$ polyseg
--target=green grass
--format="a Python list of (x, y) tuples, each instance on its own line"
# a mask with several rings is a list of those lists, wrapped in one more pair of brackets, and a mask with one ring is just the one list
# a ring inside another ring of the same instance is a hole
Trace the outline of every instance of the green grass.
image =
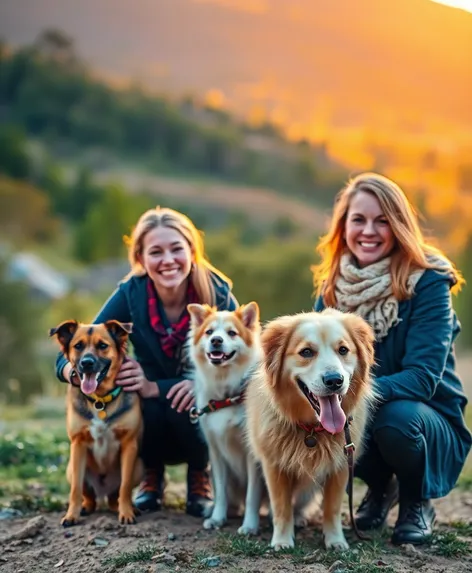
[(466, 555), (470, 555), (472, 548), (469, 542), (459, 539), (458, 534), (453, 531), (443, 531), (434, 533), (432, 545), (433, 553), (449, 559), (457, 559)]
[[(458, 481), (458, 486), (464, 489), (472, 489), (472, 453), (469, 455)], [(472, 430), (472, 406), (467, 406), (465, 417), (468, 428)]]
[(131, 563), (137, 563), (150, 561), (152, 557), (160, 551), (157, 546), (150, 544), (144, 544), (138, 546), (135, 550), (123, 552), (107, 558), (103, 562), (103, 564), (116, 568), (121, 568)]
[(378, 556), (384, 555), (384, 545), (381, 537), (376, 541), (365, 543), (346, 552), (328, 551), (321, 549), (322, 545), (321, 535), (316, 535), (309, 543), (305, 540), (299, 540), (293, 549), (275, 552), (270, 547), (268, 543), (254, 538), (249, 538), (222, 533), (218, 537), (215, 546), (215, 552), (232, 557), (261, 558), (278, 559), (284, 561), (288, 561), (298, 566), (302, 566), (315, 563), (319, 563), (328, 567), (339, 561), (345, 571), (355, 573), (395, 573), (395, 569), (388, 564), (388, 555), (385, 561)]

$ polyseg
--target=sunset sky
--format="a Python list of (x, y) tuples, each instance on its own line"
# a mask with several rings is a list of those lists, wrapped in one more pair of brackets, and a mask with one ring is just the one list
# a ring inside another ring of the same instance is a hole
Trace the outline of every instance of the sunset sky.
[(472, 0), (433, 0), (434, 2), (446, 5), (457, 8), (460, 8), (467, 11), (472, 12)]

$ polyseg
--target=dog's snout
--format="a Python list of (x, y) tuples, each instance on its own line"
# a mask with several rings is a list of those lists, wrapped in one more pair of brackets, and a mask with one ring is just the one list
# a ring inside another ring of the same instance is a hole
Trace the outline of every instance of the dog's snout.
[(213, 336), (210, 341), (214, 348), (215, 347), (219, 347), (223, 344), (223, 340), (222, 338), (218, 336)]
[(322, 376), (323, 383), (328, 389), (332, 391), (336, 391), (340, 389), (344, 382), (344, 377), (340, 373), (336, 372), (328, 372)]
[(94, 357), (90, 355), (87, 355), (82, 358), (80, 362), (80, 366), (83, 372), (88, 373), (92, 372), (94, 369), (96, 361)]

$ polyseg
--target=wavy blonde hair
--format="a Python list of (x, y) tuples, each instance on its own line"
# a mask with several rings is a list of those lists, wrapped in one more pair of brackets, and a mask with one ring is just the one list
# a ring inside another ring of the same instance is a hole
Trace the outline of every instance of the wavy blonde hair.
[(130, 236), (124, 238), (128, 249), (128, 258), (131, 270), (127, 277), (144, 275), (146, 272), (139, 260), (142, 255), (144, 238), (149, 232), (159, 227), (167, 227), (175, 230), (184, 238), (190, 247), (194, 259), (194, 263), (190, 278), (201, 303), (206, 303), (212, 306), (216, 304), (216, 295), (214, 286), (211, 279), (212, 272), (228, 284), (232, 289), (232, 281), (220, 271), (210, 264), (205, 255), (204, 248), (203, 233), (199, 231), (189, 217), (175, 210), (157, 206), (156, 208), (146, 211), (139, 219)]
[(316, 250), (321, 255), (321, 263), (311, 267), (314, 279), (314, 284), (317, 295), (322, 295), (326, 306), (336, 306), (335, 285), (339, 275), (341, 256), (347, 249), (344, 238), (346, 220), (352, 198), (360, 191), (370, 193), (376, 197), (395, 237), (395, 247), (391, 254), (391, 271), (393, 295), (400, 301), (410, 298), (406, 282), (413, 270), (433, 268), (444, 270), (445, 265), (450, 266), (450, 271), (455, 283), (453, 291), (458, 292), (464, 282), (462, 275), (442, 251), (427, 242), (420, 228), (416, 211), (402, 190), (396, 183), (381, 175), (374, 173), (363, 173), (350, 180), (344, 188), (337, 195), (329, 230), (320, 240)]

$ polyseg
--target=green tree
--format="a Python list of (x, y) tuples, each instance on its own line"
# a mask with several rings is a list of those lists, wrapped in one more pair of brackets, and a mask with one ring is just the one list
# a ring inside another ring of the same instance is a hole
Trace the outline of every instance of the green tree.
[(26, 139), (24, 135), (18, 127), (11, 125), (0, 127), (0, 174), (4, 174), (14, 178), (22, 179), (26, 179), (30, 172), (30, 160), (27, 152), (26, 143)]
[(3, 258), (0, 262), (0, 326), (1, 332), (0, 343), (0, 395), (6, 402), (25, 403), (31, 395), (41, 393), (41, 380), (39, 374), (39, 367), (37, 342), (43, 338), (41, 330), (41, 310), (38, 304), (33, 302), (25, 284), (9, 279), (8, 264)]

